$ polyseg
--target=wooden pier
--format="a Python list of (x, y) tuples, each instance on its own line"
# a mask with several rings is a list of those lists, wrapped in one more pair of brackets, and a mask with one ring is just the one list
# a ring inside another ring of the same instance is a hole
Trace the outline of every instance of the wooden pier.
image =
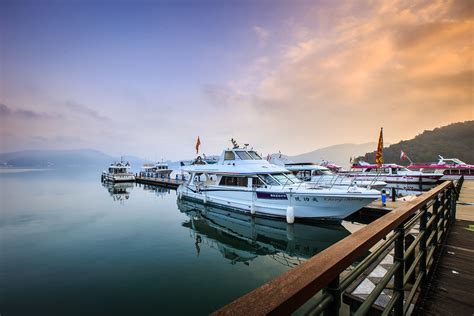
[(466, 181), (463, 186), (457, 205), (456, 216), (456, 220), (449, 232), (446, 241), (441, 250), (440, 257), (436, 264), (435, 272), (431, 278), (427, 288), (426, 294), (421, 301), (419, 311), (420, 314), (438, 315), (474, 315), (474, 181)]
[[(309, 315), (338, 315), (343, 312), (348, 313), (349, 306), (343, 304), (344, 293), (362, 276), (375, 266), (390, 253), (391, 257), (384, 272), (377, 276), (377, 281), (367, 292), (360, 304), (350, 306), (350, 313), (356, 315), (379, 314), (386, 315), (401, 315), (426, 312), (443, 315), (472, 315), (473, 293), (474, 240), (473, 235), (465, 236), (466, 232), (474, 233), (464, 227), (467, 223), (459, 221), (458, 213), (467, 212), (471, 216), (474, 211), (468, 201), (463, 203), (464, 193), (457, 203), (463, 183), (463, 179), (455, 182), (446, 181), (415, 199), (406, 202), (370, 224), (264, 285), (254, 290), (215, 312), (218, 315), (256, 315), (279, 314), (286, 315), (296, 312)], [(374, 310), (373, 306), (377, 304), (383, 294), (386, 299), (381, 310)], [(443, 265), (443, 260), (447, 261), (456, 251), (460, 256)], [(464, 228), (462, 242), (452, 236), (461, 236), (458, 231)], [(444, 281), (441, 286), (433, 282)], [(452, 289), (456, 294), (447, 295)], [(438, 281), (440, 270), (443, 275)], [(471, 208), (463, 211), (463, 206)], [(471, 187), (474, 181), (466, 186)]]
[(178, 186), (185, 182), (181, 179), (171, 178), (164, 177), (166, 178), (154, 177), (145, 177), (138, 175), (137, 175), (135, 180), (137, 183), (153, 185), (165, 187), (175, 189), (179, 187)]

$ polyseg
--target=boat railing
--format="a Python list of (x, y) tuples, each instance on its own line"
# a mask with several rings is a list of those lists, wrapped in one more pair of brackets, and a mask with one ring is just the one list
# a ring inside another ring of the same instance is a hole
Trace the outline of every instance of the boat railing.
[[(411, 313), (413, 306), (428, 287), (428, 275), (432, 274), (436, 265), (436, 259), (442, 248), (449, 229), (456, 219), (456, 205), (464, 178), (457, 181), (446, 181), (415, 199), (401, 206), (348, 236), (278, 277), (216, 311), (213, 315), (287, 315), (297, 311), (312, 315), (339, 315), (342, 309), (342, 298), (347, 288), (366, 274), (382, 259), (390, 248), (394, 247), (394, 257), (392, 265), (360, 305), (350, 307), (357, 309), (350, 314), (359, 315), (372, 313), (372, 306), (385, 288), (390, 286), (393, 292), (381, 315), (403, 315)], [(407, 237), (414, 226), (419, 226), (419, 233), (409, 244)], [(388, 285), (393, 278), (393, 286)], [(304, 304), (305, 312), (300, 309)]]

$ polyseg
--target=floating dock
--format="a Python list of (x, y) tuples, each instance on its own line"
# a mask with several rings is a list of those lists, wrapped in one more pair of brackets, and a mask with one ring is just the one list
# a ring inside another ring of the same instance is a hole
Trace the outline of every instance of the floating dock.
[(171, 178), (166, 178), (145, 177), (138, 175), (136, 177), (136, 181), (137, 183), (153, 185), (165, 187), (175, 189), (179, 187), (179, 185), (183, 184), (185, 182), (181, 179)]

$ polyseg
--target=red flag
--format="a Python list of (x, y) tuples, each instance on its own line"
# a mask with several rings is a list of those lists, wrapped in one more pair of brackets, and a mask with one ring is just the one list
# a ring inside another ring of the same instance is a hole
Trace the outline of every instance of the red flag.
[(377, 149), (375, 163), (380, 167), (383, 163), (383, 128), (381, 128), (379, 138)]
[(201, 142), (199, 136), (198, 137), (196, 143), (195, 150), (196, 148), (196, 154), (200, 153), (199, 152), (199, 148), (201, 144)]

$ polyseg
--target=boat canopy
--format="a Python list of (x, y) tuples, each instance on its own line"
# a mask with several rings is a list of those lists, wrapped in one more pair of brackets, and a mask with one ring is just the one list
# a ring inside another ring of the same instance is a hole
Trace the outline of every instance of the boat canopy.
[(239, 174), (244, 175), (255, 174), (286, 173), (290, 172), (286, 168), (274, 165), (263, 159), (261, 157), (256, 151), (243, 148), (233, 148), (224, 150), (216, 164), (210, 164), (186, 166), (181, 169), (185, 172), (196, 173), (225, 174)]

